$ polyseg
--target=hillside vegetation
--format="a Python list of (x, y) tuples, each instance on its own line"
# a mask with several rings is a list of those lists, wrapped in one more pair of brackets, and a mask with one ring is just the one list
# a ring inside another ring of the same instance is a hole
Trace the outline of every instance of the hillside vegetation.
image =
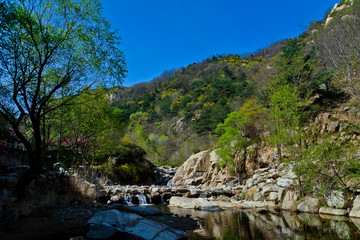
[[(259, 143), (276, 148), (277, 161), (297, 161), (301, 167), (298, 172), (303, 174), (309, 162), (315, 161), (318, 155), (313, 153), (331, 154), (340, 158), (356, 153), (356, 144), (340, 144), (343, 148), (324, 147), (311, 129), (310, 124), (320, 112), (329, 111), (346, 101), (357, 110), (360, 97), (359, 85), (360, 41), (359, 1), (344, 0), (327, 13), (322, 21), (315, 21), (310, 24), (307, 30), (297, 38), (283, 40), (256, 52), (244, 55), (237, 54), (217, 55), (198, 63), (194, 63), (179, 69), (166, 71), (151, 82), (138, 84), (127, 88), (121, 87), (109, 89), (99, 81), (97, 91), (86, 86), (79, 90), (79, 94), (52, 97), (46, 108), (53, 110), (53, 106), (62, 106), (38, 120), (40, 124), (38, 130), (46, 152), (47, 163), (61, 161), (70, 166), (80, 162), (86, 162), (95, 165), (111, 174), (111, 159), (138, 158), (134, 163), (144, 161), (143, 155), (154, 164), (167, 165), (180, 165), (191, 155), (205, 149), (217, 149), (222, 161), (219, 167), (228, 166), (240, 176), (243, 174), (245, 164), (238, 155), (248, 150), (249, 146)], [(142, 172), (127, 159), (123, 164), (119, 163), (118, 169), (126, 168), (129, 174)], [(33, 131), (27, 122), (23, 122), (24, 136), (30, 139)], [(12, 139), (13, 135), (7, 126), (1, 130), (1, 137)], [(322, 136), (331, 145), (331, 136)], [(351, 173), (357, 175), (357, 169), (351, 169)]]

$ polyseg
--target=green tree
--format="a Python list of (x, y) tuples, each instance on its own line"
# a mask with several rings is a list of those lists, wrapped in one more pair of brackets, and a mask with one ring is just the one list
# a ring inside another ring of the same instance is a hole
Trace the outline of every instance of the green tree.
[[(123, 53), (118, 49), (119, 39), (118, 34), (112, 31), (109, 22), (101, 16), (101, 3), (95, 0), (50, 0), (46, 1), (30, 0), (3, 1), (0, 6), (0, 17), (1, 21), (0, 36), (0, 113), (11, 125), (17, 136), (26, 148), (29, 160), (30, 169), (18, 182), (16, 189), (17, 196), (21, 197), (26, 187), (41, 171), (45, 159), (48, 142), (44, 133), (44, 124), (49, 113), (67, 104), (84, 90), (105, 79), (109, 83), (120, 83), (125, 73)], [(28, 122), (31, 126), (31, 134), (26, 134), (20, 127)], [(57, 101), (63, 97), (66, 101)]]
[(73, 153), (73, 160), (82, 161), (82, 160), (89, 161), (96, 153), (100, 148), (104, 148), (105, 143), (114, 146), (120, 142), (122, 130), (125, 128), (125, 122), (119, 109), (110, 107), (108, 98), (109, 92), (101, 89), (99, 90), (93, 90), (84, 92), (71, 102), (72, 104), (63, 108), (59, 109), (53, 113), (48, 117), (48, 126), (51, 126), (52, 139), (57, 140), (51, 142), (57, 142), (62, 149), (65, 145), (66, 150), (71, 150)]
[(301, 118), (303, 115), (303, 109), (308, 103), (308, 97), (301, 98), (300, 93), (297, 87), (290, 84), (282, 84), (281, 81), (275, 80), (268, 85), (269, 95), (269, 115), (273, 123), (273, 133), (269, 140), (277, 147), (278, 157), (281, 162), (282, 158), (282, 152), (281, 150), (283, 146), (292, 146), (295, 154), (296, 146), (301, 148), (302, 132)]
[(216, 132), (221, 134), (217, 143), (218, 150), (216, 151), (221, 158), (221, 166), (231, 165), (235, 167), (235, 170), (238, 175), (239, 183), (242, 184), (246, 172), (245, 168), (246, 164), (246, 155), (247, 147), (259, 140), (263, 128), (263, 124), (266, 120), (265, 109), (258, 104), (257, 104), (255, 99), (248, 99), (238, 111), (230, 113), (224, 121), (225, 122), (217, 125)]

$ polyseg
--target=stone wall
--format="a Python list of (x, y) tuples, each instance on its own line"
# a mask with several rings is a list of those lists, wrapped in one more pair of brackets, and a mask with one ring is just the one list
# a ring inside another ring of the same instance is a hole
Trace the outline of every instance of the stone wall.
[(21, 165), (25, 162), (26, 158), (25, 152), (21, 150), (17, 149), (9, 148), (1, 146), (0, 147), (0, 165), (8, 166), (17, 165)]

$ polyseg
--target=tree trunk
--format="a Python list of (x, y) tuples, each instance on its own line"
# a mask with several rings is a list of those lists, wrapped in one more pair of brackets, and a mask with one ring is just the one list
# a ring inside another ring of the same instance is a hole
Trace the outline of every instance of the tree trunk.
[(29, 162), (30, 168), (18, 181), (15, 188), (15, 196), (19, 202), (24, 196), (26, 189), (31, 182), (43, 171), (42, 166), (43, 168), (43, 161), (45, 154), (44, 155), (45, 150), (42, 142), (40, 124), (41, 124), (40, 120), (36, 118), (32, 118), (33, 128), (34, 132), (33, 133), (35, 140), (35, 151), (32, 151), (31, 144), (27, 150), (29, 158)]
[(279, 163), (281, 163), (282, 159), (282, 157), (281, 144), (277, 144), (277, 150)]

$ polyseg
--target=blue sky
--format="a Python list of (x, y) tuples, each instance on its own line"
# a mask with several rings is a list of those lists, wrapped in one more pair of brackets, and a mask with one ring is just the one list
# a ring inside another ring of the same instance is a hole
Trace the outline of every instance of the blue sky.
[(321, 20), (325, 12), (341, 0), (277, 0), (273, 1), (263, 0), (244, 1), (240, 0), (100, 0), (103, 4), (103, 16), (110, 20), (114, 29), (118, 29), (122, 39), (121, 49), (126, 55), (128, 74), (123, 86), (130, 86), (137, 83), (149, 81), (159, 75), (165, 70), (184, 67), (192, 63), (201, 61), (216, 54), (240, 54), (266, 47), (275, 41), (297, 36), (302, 33), (312, 20)]

